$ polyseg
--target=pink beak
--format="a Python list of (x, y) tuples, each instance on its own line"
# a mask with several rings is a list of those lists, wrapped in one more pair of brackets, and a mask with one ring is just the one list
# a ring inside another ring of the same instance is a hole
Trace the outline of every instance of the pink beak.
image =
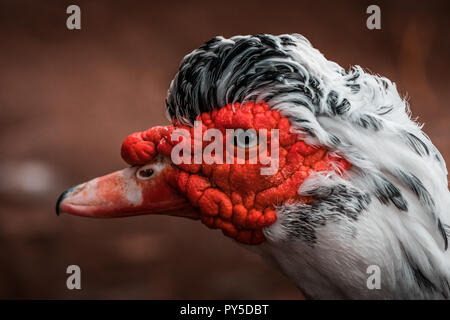
[[(198, 219), (199, 216), (182, 195), (177, 191), (174, 182), (179, 171), (169, 163), (160, 159), (156, 159), (144, 166), (127, 168), (89, 181), (66, 190), (58, 199), (56, 209), (58, 215), (62, 212), (80, 216), (103, 218), (123, 217), (147, 214), (164, 214), (180, 216)], [(143, 178), (139, 173), (146, 168), (146, 174)]]

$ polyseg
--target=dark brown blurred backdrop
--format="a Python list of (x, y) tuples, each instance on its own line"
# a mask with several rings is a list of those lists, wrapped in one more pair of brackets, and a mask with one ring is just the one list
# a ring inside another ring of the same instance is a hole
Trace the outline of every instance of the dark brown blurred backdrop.
[[(235, 244), (219, 232), (207, 229), (201, 223), (170, 217), (147, 216), (114, 220), (93, 220), (67, 216), (55, 217), (54, 206), (58, 194), (67, 187), (123, 167), (119, 149), (123, 139), (129, 133), (167, 122), (164, 116), (164, 100), (168, 86), (183, 56), (215, 35), (301, 33), (328, 57), (345, 67), (359, 64), (396, 82), (402, 94), (407, 95), (413, 112), (448, 162), (450, 155), (449, 27), (447, 23), (450, 7), (447, 1), (388, 1), (229, 1), (214, 2), (168, 1), (2, 1), (0, 9), (0, 298), (301, 298), (300, 294), (284, 276), (265, 264), (256, 256)], [(82, 270), (82, 290), (67, 291), (65, 270), (69, 264), (78, 264)], [(69, 32), (66, 27), (66, 7), (71, 4), (80, 5), (82, 14), (82, 30)], [(373, 31), (366, 29), (366, 7), (374, 2), (381, 6), (382, 29)]]

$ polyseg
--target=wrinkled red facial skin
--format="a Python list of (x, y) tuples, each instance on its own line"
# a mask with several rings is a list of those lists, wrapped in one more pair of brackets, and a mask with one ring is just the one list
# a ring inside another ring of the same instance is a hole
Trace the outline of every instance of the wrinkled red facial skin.
[[(312, 198), (298, 196), (297, 191), (305, 179), (313, 172), (334, 170), (332, 164), (339, 169), (340, 174), (352, 166), (345, 159), (330, 156), (325, 148), (307, 145), (297, 133), (291, 133), (289, 119), (281, 117), (278, 111), (270, 110), (266, 103), (259, 104), (249, 103), (244, 104), (234, 103), (208, 113), (204, 113), (196, 118), (202, 122), (202, 131), (212, 128), (220, 129), (224, 135), (226, 129), (268, 129), (279, 129), (279, 170), (273, 175), (260, 175), (261, 164), (238, 164), (234, 160), (234, 164), (188, 164), (172, 165), (172, 169), (165, 173), (167, 183), (185, 196), (193, 206), (199, 208), (201, 221), (209, 227), (221, 229), (225, 235), (245, 244), (261, 244), (265, 239), (262, 229), (276, 222), (275, 206), (296, 202), (307, 203), (313, 202)], [(194, 139), (194, 129), (180, 124), (175, 120), (173, 125), (162, 127), (154, 127), (146, 131), (132, 134), (123, 142), (121, 154), (124, 160), (131, 165), (145, 165), (159, 153), (170, 158), (173, 146), (179, 141), (172, 141), (170, 134), (176, 129), (181, 128), (190, 130), (192, 139)], [(210, 143), (204, 141), (203, 148)]]

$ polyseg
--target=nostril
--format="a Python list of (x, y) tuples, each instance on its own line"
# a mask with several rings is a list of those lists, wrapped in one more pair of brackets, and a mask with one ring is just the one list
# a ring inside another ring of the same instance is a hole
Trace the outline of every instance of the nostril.
[(144, 179), (148, 178), (152, 176), (154, 172), (153, 169), (149, 168), (145, 168), (147, 169), (143, 169), (138, 172), (138, 176), (143, 179)]

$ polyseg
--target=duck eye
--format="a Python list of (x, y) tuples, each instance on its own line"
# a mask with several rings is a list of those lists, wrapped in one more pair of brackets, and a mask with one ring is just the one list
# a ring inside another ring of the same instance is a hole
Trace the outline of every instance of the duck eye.
[(153, 169), (149, 168), (141, 168), (141, 169), (137, 171), (137, 177), (140, 179), (144, 180), (148, 179), (153, 175), (154, 171)]
[(241, 129), (237, 129), (235, 133), (233, 139), (234, 145), (241, 148), (250, 148), (255, 147), (258, 143), (258, 137), (255, 130), (251, 129), (245, 131)]

